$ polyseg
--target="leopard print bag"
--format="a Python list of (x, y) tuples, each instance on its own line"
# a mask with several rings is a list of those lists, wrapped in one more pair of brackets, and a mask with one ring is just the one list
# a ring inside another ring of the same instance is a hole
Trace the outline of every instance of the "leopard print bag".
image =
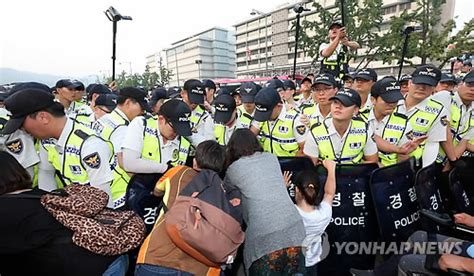
[(63, 190), (59, 190), (42, 196), (41, 201), (42, 205), (62, 224), (73, 231), (72, 241), (77, 245), (90, 251), (97, 254), (110, 256), (122, 254), (139, 246), (142, 242), (145, 236), (145, 226), (141, 218), (132, 211), (119, 211), (106, 208), (108, 200), (108, 196), (105, 192), (93, 187), (86, 185), (68, 185)]

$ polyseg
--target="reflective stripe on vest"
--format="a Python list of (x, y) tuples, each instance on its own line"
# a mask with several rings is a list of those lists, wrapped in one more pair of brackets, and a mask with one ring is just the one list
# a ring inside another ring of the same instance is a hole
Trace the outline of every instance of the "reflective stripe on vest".
[[(413, 130), (413, 135), (415, 138), (423, 136), (427, 134), (440, 114), (443, 108), (442, 104), (430, 98), (428, 102), (423, 110), (418, 109), (417, 111), (408, 118), (410, 124)], [(417, 149), (410, 154), (418, 160), (422, 157), (426, 141), (425, 141), (419, 145)], [(397, 109), (398, 112), (398, 106)]]
[(116, 109), (115, 109), (110, 113), (110, 117), (109, 117), (114, 124), (113, 126), (110, 125), (105, 123), (101, 123), (100, 120), (96, 122), (101, 125), (103, 129), (99, 129), (95, 127), (94, 126), (94, 130), (96, 130), (99, 135), (99, 136), (108, 141), (112, 135), (115, 130), (120, 126), (127, 126), (129, 123), (129, 121), (118, 113)]
[[(158, 121), (156, 117), (151, 117), (143, 119), (144, 127), (144, 141), (142, 150), (141, 154), (141, 158), (153, 161), (157, 163), (165, 163), (169, 160), (161, 160), (161, 148), (160, 141), (158, 137)], [(173, 153), (171, 162), (174, 166), (181, 165), (185, 164), (189, 154), (190, 146), (190, 142), (186, 139), (184, 137), (180, 137), (180, 141), (179, 146)]]
[(271, 129), (268, 121), (261, 123), (260, 130), (258, 137), (264, 151), (272, 153), (279, 157), (294, 157), (299, 150), (299, 146), (295, 138), (294, 132), (293, 130), (294, 122), (298, 113), (294, 110), (290, 110), (286, 112), (285, 120), (278, 120)]
[(239, 118), (242, 128), (250, 128), (250, 127), (252, 123), (253, 119), (252, 115), (246, 112), (242, 104), (242, 106), (237, 107)]
[[(390, 144), (397, 145), (401, 139), (405, 131), (408, 122), (408, 118), (405, 115), (393, 112), (388, 116), (390, 116), (383, 130), (382, 137), (385, 141), (389, 142)], [(395, 153), (387, 153), (379, 151), (379, 156), (381, 163), (385, 166), (396, 164), (398, 155)]]
[[(89, 184), (90, 182), (89, 177), (86, 170), (82, 164), (80, 154), (84, 141), (93, 136), (100, 138), (90, 129), (78, 123), (74, 122), (72, 130), (66, 142), (66, 146), (65, 151), (62, 157), (62, 167), (61, 164), (60, 156), (56, 149), (55, 144), (47, 141), (42, 141), (42, 145), (48, 153), (48, 160), (59, 173), (64, 181), (66, 185), (75, 184)], [(128, 175), (118, 164), (117, 157), (114, 153), (113, 147), (110, 142), (105, 141), (109, 147), (111, 153), (111, 157), (109, 161), (110, 166), (113, 173), (114, 179), (111, 185), (111, 191), (113, 204), (114, 208), (122, 207), (125, 203), (125, 198), (126, 188), (130, 179)], [(77, 131), (81, 131), (87, 135), (87, 136), (83, 138), (78, 135)]]
[(330, 159), (342, 164), (356, 164), (361, 163), (364, 155), (363, 151), (367, 141), (367, 124), (360, 120), (355, 120), (353, 119), (350, 124), (348, 133), (344, 142), (341, 153), (339, 158), (337, 158), (330, 137), (326, 124), (322, 123), (314, 125), (311, 131), (313, 138), (318, 146), (319, 154), (319, 158), (323, 159)]
[[(455, 101), (454, 96), (452, 96), (451, 100), (450, 113), (451, 117), (450, 122), (450, 132), (453, 137), (453, 145), (456, 146), (462, 139), (462, 135), (469, 131), (470, 127), (474, 127), (474, 119), (472, 111), (470, 111), (468, 122), (461, 130), (460, 128), (460, 124), (463, 116), (462, 109), (458, 107)], [(444, 163), (448, 160), (445, 152), (440, 145), (438, 155), (436, 159), (436, 163)]]

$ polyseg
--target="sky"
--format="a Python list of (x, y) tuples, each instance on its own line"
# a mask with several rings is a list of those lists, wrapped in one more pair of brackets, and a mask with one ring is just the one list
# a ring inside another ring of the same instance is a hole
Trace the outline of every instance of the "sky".
[[(111, 71), (112, 39), (112, 24), (103, 13), (111, 4), (123, 15), (133, 16), (133, 21), (122, 21), (118, 22), (116, 72), (128, 71), (130, 64), (133, 72), (143, 72), (145, 67), (145, 57), (166, 47), (174, 42), (210, 28), (217, 26), (233, 30), (232, 25), (251, 18), (250, 11), (254, 9), (267, 12), (286, 2), (296, 2), (292, 0), (240, 0), (236, 1), (186, 0), (176, 1), (146, 0), (18, 0), (13, 1), (1, 0), (0, 5), (0, 66), (26, 71), (64, 76), (79, 77), (90, 75), (108, 75)], [(472, 17), (472, 0), (446, 0), (456, 2), (455, 14), (459, 23), (467, 21)]]

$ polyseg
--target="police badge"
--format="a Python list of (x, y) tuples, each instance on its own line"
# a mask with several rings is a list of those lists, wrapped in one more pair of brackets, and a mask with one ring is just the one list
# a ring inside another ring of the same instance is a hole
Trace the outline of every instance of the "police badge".
[(91, 168), (96, 169), (100, 167), (101, 162), (100, 157), (97, 152), (94, 153), (89, 155), (84, 158), (83, 159), (83, 160), (86, 164), (88, 166)]
[(11, 152), (15, 154), (20, 154), (23, 150), (23, 144), (21, 139), (16, 139), (7, 143), (6, 144), (7, 149)]

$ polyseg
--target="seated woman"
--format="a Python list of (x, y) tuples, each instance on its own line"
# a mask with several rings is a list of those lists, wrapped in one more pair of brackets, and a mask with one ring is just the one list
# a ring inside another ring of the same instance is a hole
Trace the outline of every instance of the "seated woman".
[(305, 237), (305, 229), (302, 219), (288, 194), (277, 157), (270, 153), (264, 152), (257, 139), (249, 129), (238, 129), (233, 134), (227, 146), (227, 162), (228, 166), (224, 182), (228, 192), (234, 189), (238, 189), (242, 196), (242, 204), (244, 221), (247, 225), (244, 249), (244, 263), (249, 275), (292, 275), (305, 272), (305, 258), (303, 254), (302, 244)]
[[(1, 174), (0, 181), (0, 215), (1, 219), (0, 228), (0, 276), (14, 275), (113, 275), (108, 273), (118, 272), (117, 267), (121, 265), (113, 260), (122, 262), (124, 257), (108, 256), (97, 255), (75, 245), (72, 241), (72, 232), (57, 221), (43, 207), (40, 202), (40, 196), (46, 192), (36, 189), (31, 189), (32, 181), (26, 170), (10, 154), (0, 150), (0, 170)], [(107, 270), (110, 265), (111, 270)], [(119, 273), (114, 275), (124, 275)]]

